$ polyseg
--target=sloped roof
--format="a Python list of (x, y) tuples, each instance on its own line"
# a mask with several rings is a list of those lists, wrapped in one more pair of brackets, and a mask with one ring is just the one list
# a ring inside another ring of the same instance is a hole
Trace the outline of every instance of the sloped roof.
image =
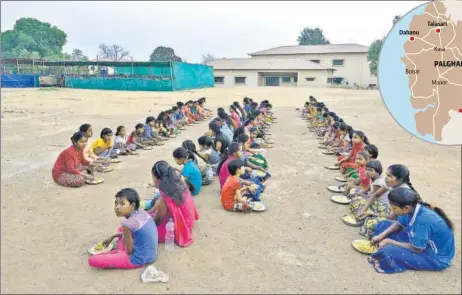
[(228, 59), (217, 59), (211, 63), (215, 70), (327, 70), (332, 68), (325, 67), (317, 63), (305, 60), (287, 58), (289, 59), (257, 58), (236, 58)]
[(265, 50), (252, 53), (248, 54), (251, 56), (264, 55), (281, 55), (304, 54), (311, 54), (334, 53), (367, 53), (369, 48), (367, 46), (356, 44), (329, 44), (327, 45), (303, 45), (285, 46), (277, 47)]

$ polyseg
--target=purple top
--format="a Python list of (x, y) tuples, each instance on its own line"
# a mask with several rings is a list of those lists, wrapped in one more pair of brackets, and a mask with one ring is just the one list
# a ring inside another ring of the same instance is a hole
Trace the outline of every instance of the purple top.
[(144, 210), (133, 211), (130, 217), (122, 221), (120, 225), (128, 227), (132, 231), (133, 243), (133, 251), (130, 257), (131, 264), (142, 265), (153, 262), (157, 259), (158, 235), (156, 226), (151, 216)]

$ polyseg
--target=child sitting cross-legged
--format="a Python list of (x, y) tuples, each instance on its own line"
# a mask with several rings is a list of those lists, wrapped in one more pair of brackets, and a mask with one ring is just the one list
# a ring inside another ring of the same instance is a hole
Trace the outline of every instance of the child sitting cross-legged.
[(374, 233), (377, 222), (386, 219), (385, 217), (390, 214), (388, 200), (388, 188), (386, 184), (385, 178), (382, 174), (382, 166), (380, 162), (376, 160), (371, 160), (366, 165), (366, 176), (372, 181), (370, 188), (366, 194), (358, 195), (357, 197), (353, 198), (350, 204), (350, 211), (354, 214), (358, 220), (365, 220), (360, 229), (360, 234), (369, 237)]
[(368, 191), (370, 183), (370, 179), (366, 176), (366, 163), (368, 162), (369, 156), (367, 152), (363, 151), (359, 152), (356, 158), (356, 162), (358, 174), (358, 179), (350, 178), (344, 191), (344, 195), (351, 198), (356, 196), (360, 194), (364, 194)]
[(242, 185), (241, 184), (240, 176), (245, 173), (244, 162), (240, 159), (233, 159), (227, 163), (227, 168), (230, 174), (223, 186), (221, 193), (221, 202), (224, 209), (230, 211), (247, 211), (251, 209), (251, 202), (250, 191), (253, 189), (252, 186)]

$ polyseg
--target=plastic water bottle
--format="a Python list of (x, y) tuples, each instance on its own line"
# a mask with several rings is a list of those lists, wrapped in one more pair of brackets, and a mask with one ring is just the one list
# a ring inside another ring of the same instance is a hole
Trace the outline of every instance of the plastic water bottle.
[(174, 249), (174, 223), (172, 218), (170, 218), (168, 223), (166, 225), (165, 244), (165, 250), (168, 251), (173, 251)]

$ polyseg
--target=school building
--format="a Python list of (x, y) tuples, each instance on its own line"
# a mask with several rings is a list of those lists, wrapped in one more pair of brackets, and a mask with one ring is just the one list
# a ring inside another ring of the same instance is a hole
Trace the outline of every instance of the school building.
[(368, 87), (377, 85), (377, 78), (370, 73), (368, 57), (368, 47), (356, 44), (330, 44), (328, 45), (321, 45), (283, 46), (252, 53), (250, 58), (234, 59), (218, 59), (211, 63), (214, 68), (215, 86), (280, 86), (284, 87), (311, 86), (325, 87), (331, 85), (338, 85)]

